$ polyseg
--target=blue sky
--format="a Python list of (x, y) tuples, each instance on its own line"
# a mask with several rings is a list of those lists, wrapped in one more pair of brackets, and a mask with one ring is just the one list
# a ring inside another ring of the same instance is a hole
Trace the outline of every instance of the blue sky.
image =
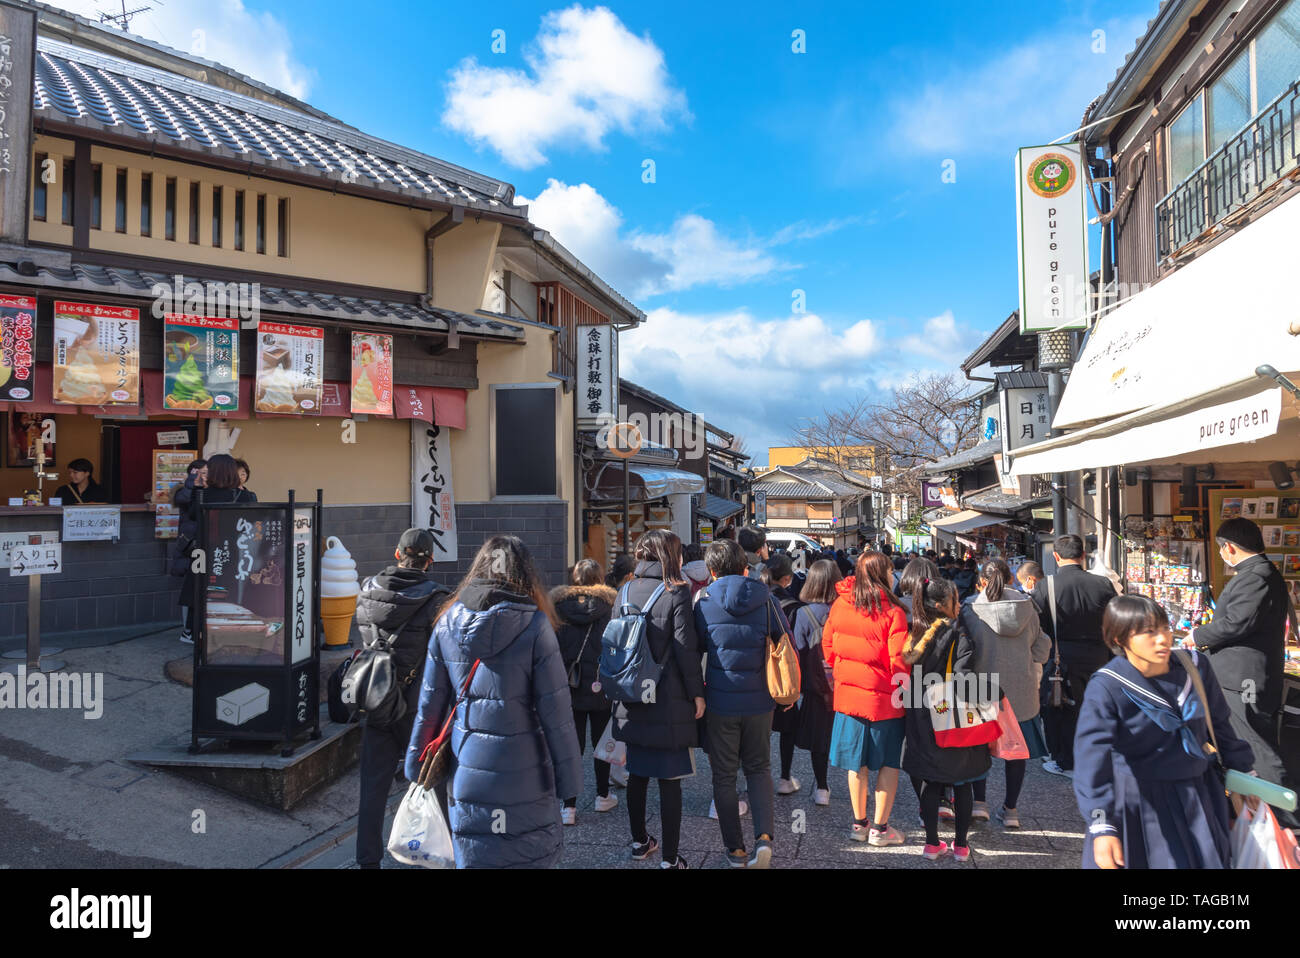
[[(1013, 158), (1016, 147), (1049, 141), (1075, 129), (1088, 102), (1103, 90), (1157, 8), (1156, 0), (897, 4), (621, 3), (564, 6), (529, 3), (453, 4), (169, 0), (134, 21), (132, 30), (184, 50), (202, 44), (203, 54), (279, 87), (368, 132), (508, 181), (531, 202), (533, 218), (650, 315), (646, 326), (623, 339), (623, 373), (744, 437), (757, 462), (765, 461), (767, 444), (786, 444), (798, 419), (899, 384), (915, 373), (953, 368), (1017, 306)], [(67, 0), (82, 15), (108, 1)], [(645, 160), (654, 161), (654, 183), (642, 182)], [(795, 30), (803, 31), (806, 53), (793, 52)], [(504, 52), (493, 52), (494, 31), (504, 31)]]

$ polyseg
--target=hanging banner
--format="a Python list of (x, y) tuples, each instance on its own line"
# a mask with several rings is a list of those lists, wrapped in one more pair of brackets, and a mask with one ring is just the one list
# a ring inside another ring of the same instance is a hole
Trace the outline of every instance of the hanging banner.
[[(36, 13), (32, 8), (6, 3), (0, 6), (0, 141), (4, 141), (0, 153), (0, 241), (23, 246), (28, 241), (29, 189), (34, 177), (30, 166), (32, 159), (32, 120)], [(58, 190), (50, 190), (50, 198), (57, 203)], [(52, 157), (44, 162), (52, 165)]]
[(351, 336), (351, 412), (355, 414), (373, 414), (389, 416), (393, 415), (393, 377), (392, 373), (393, 337), (389, 335), (353, 332)]
[(577, 326), (577, 385), (578, 419), (580, 427), (590, 427), (614, 421), (616, 413), (616, 393), (617, 373), (614, 352), (614, 333), (611, 325)]
[(32, 349), (35, 332), (36, 299), (31, 297), (0, 295), (0, 401), (32, 402), (34, 398), (34, 366)]
[(139, 340), (139, 310), (134, 308), (56, 301), (53, 308), (54, 340), (52, 400), (57, 404), (95, 406), (140, 405)]
[(434, 562), (454, 562), (458, 560), (457, 535), (452, 481), (451, 432), (449, 428), (425, 423), (414, 419), (411, 423), (412, 449), (412, 527), (429, 529), (434, 539)]
[(238, 409), (238, 353), (239, 319), (170, 314), (164, 315), (164, 363), (163, 402), (166, 409), (232, 411)]
[(1019, 149), (1015, 162), (1018, 221), (1018, 256), (1020, 280), (1020, 328), (1022, 334), (1055, 330), (1087, 329), (1090, 293), (1087, 253), (1085, 162), (1078, 144), (1057, 144)]
[(266, 322), (258, 322), (258, 359), (255, 409), (259, 412), (278, 414), (303, 414), (316, 415), (320, 414), (324, 349), (324, 329)]

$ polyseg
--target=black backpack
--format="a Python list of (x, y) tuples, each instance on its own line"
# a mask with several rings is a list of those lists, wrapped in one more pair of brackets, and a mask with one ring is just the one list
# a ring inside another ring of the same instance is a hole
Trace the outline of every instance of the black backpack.
[(417, 670), (412, 668), (406, 675), (400, 675), (396, 657), (392, 646), (396, 634), (385, 635), (374, 625), (362, 627), (369, 630), (370, 638), (362, 649), (340, 669), (340, 700), (342, 705), (378, 728), (389, 727), (402, 719), (407, 713), (406, 690), (414, 680)]

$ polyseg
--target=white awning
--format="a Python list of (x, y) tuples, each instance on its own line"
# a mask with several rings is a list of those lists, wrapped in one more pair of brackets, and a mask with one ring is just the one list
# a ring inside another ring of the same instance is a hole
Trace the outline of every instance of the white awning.
[(631, 473), (639, 477), (644, 485), (647, 499), (653, 499), (675, 494), (692, 494), (705, 492), (705, 480), (697, 474), (678, 470), (654, 467), (633, 463), (630, 468)]
[(1288, 400), (1284, 410), (1282, 390), (1276, 387), (1261, 389), (1259, 378), (1249, 383), (1220, 390), (1200, 402), (1181, 401), (1127, 415), (1103, 424), (1021, 448), (1015, 453), (1010, 472), (1013, 476), (1060, 473), (1091, 468), (1153, 462), (1174, 457), (1192, 463), (1208, 461), (1202, 453), (1211, 449), (1250, 444), (1230, 457), (1233, 461), (1261, 461), (1280, 457), (1286, 447), (1299, 448), (1294, 440), (1284, 442), (1281, 450), (1264, 441), (1277, 436), (1283, 418), (1294, 419), (1295, 400)]
[(969, 531), (974, 529), (997, 524), (1007, 521), (1007, 517), (987, 514), (972, 510), (965, 510), (943, 518), (934, 520), (930, 523), (932, 527), (948, 533), (956, 533)]
[(1072, 371), (1052, 425), (1057, 430), (1200, 397), (1252, 378), (1257, 366), (1268, 363), (1284, 373), (1300, 369), (1300, 337), (1290, 335), (1287, 328), (1297, 320), (1295, 249), (1300, 230), (1300, 200), (1293, 197), (1100, 319)]

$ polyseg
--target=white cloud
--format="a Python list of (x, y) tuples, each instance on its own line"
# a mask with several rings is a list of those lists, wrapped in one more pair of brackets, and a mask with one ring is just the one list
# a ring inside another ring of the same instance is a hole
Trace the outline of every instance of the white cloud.
[[(294, 59), (290, 33), (272, 13), (249, 10), (240, 0), (171, 0), (165, 5), (158, 5), (131, 18), (131, 33), (227, 66), (299, 99), (304, 99), (309, 91), (316, 72)], [(108, 0), (48, 0), (53, 4), (98, 23), (100, 11), (112, 12), (121, 7)]]
[[(940, 79), (932, 79), (890, 103), (891, 118), (885, 142), (915, 154), (950, 156), (974, 153), (1005, 153), (1016, 146), (1040, 142), (1066, 134), (1077, 127), (1083, 108), (1112, 81), (1117, 67), (1146, 28), (1146, 20), (1135, 18), (1088, 26), (1078, 25), (1050, 34), (1045, 34), (1001, 52), (982, 63), (956, 68)], [(1093, 29), (1105, 30), (1105, 53), (1094, 53)]]
[(706, 286), (729, 287), (797, 267), (770, 254), (770, 248), (819, 237), (860, 221), (855, 217), (831, 220), (823, 223), (796, 222), (777, 231), (770, 238), (727, 236), (715, 222), (692, 212), (678, 217), (667, 232), (627, 231), (620, 211), (588, 183), (569, 185), (553, 178), (535, 199), (520, 197), (519, 202), (529, 205), (530, 221), (548, 231), (612, 286), (636, 298)]
[(544, 150), (555, 145), (581, 144), (592, 150), (602, 150), (604, 136), (615, 130), (625, 133), (666, 130), (672, 116), (688, 116), (685, 95), (673, 86), (662, 52), (648, 36), (636, 36), (605, 6), (588, 10), (577, 5), (544, 15), (534, 46), (525, 53), (529, 71), (483, 66), (474, 58), (467, 58), (451, 73), (443, 122), (477, 143), (488, 145), (512, 165), (529, 169), (546, 161)]
[[(766, 459), (766, 446), (788, 444), (800, 419), (848, 405), (863, 394), (878, 395), (908, 382), (914, 375), (951, 371), (966, 354), (961, 345), (974, 334), (955, 323), (950, 311), (925, 321), (925, 336), (889, 337), (882, 323), (865, 318), (836, 330), (817, 314), (799, 314), (776, 318), (757, 318), (744, 309), (716, 314), (689, 314), (666, 308), (651, 310), (644, 325), (620, 336), (620, 374), (692, 410), (724, 430), (744, 436), (757, 462)], [(925, 339), (936, 336), (934, 348)]]

